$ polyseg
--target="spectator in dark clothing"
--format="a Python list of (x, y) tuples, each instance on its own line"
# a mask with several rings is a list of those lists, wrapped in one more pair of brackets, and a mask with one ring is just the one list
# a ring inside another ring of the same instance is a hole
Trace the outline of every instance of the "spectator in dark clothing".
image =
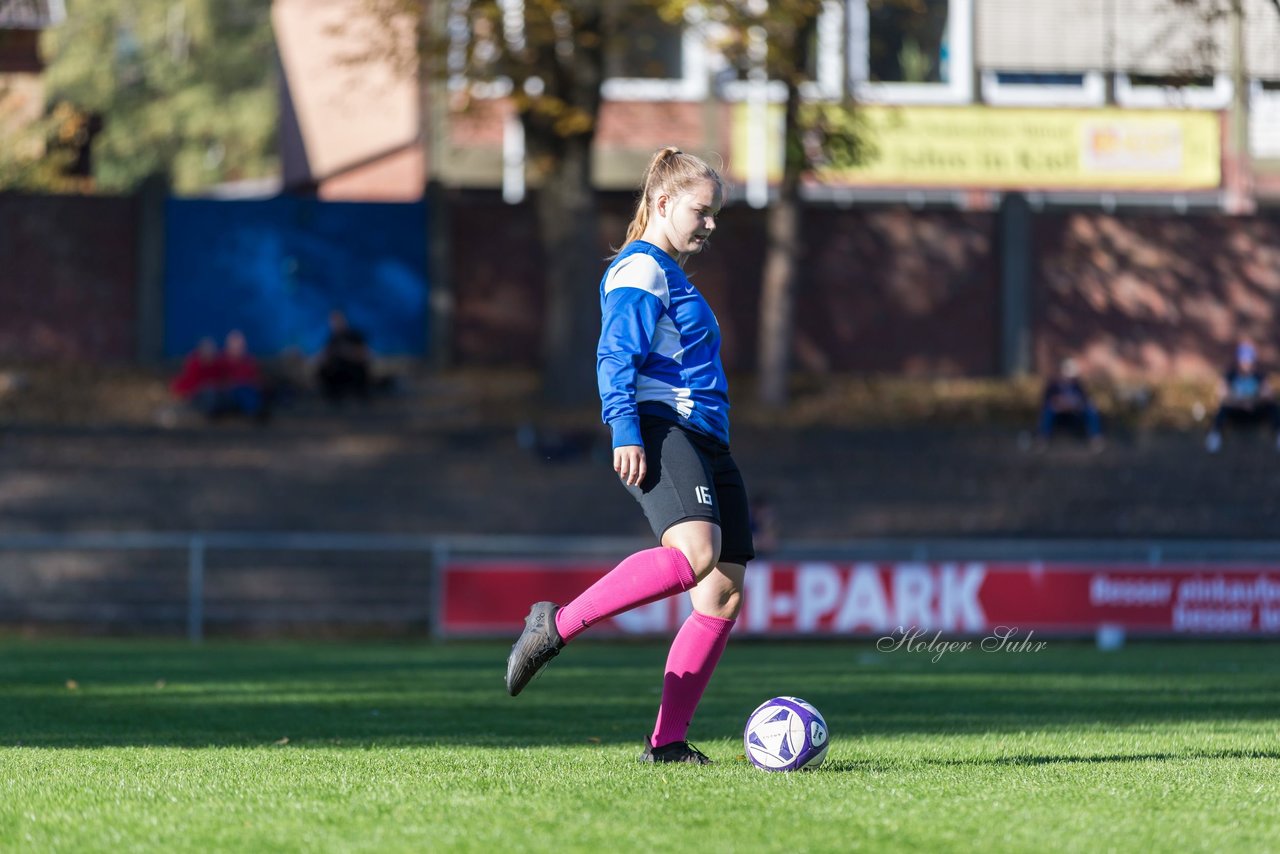
[(1224, 373), (1219, 386), (1219, 407), (1205, 441), (1206, 449), (1212, 454), (1221, 449), (1223, 432), (1227, 424), (1265, 423), (1271, 427), (1277, 449), (1280, 450), (1280, 409), (1277, 405), (1265, 371), (1257, 363), (1255, 348), (1251, 340), (1243, 339), (1238, 343), (1234, 362)]
[(323, 397), (335, 405), (350, 395), (366, 402), (370, 399), (372, 355), (365, 336), (358, 330), (350, 326), (343, 312), (335, 310), (330, 313), (329, 320), (330, 335), (320, 356), (317, 371), (317, 377)]
[(1100, 449), (1103, 443), (1101, 418), (1080, 378), (1078, 365), (1074, 359), (1065, 359), (1061, 364), (1058, 374), (1048, 380), (1043, 391), (1041, 411), (1038, 429), (1038, 438), (1047, 443), (1056, 427), (1068, 427), (1081, 431), (1093, 449)]

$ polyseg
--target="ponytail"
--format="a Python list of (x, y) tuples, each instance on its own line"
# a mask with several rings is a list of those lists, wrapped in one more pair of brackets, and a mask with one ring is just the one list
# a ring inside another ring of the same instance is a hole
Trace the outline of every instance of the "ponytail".
[(645, 170), (634, 215), (628, 226), (623, 246), (641, 238), (649, 223), (651, 206), (656, 197), (664, 191), (672, 195), (678, 194), (697, 180), (710, 180), (723, 190), (723, 183), (718, 173), (699, 157), (685, 153), (673, 146), (667, 146), (656, 152)]

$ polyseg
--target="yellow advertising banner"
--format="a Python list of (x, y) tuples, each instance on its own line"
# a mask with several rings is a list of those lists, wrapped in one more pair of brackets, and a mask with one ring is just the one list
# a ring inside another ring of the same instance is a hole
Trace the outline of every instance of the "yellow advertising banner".
[[(1201, 190), (1217, 188), (1221, 181), (1221, 123), (1216, 112), (1179, 110), (1051, 109), (859, 105), (858, 109), (869, 145), (866, 160), (853, 168), (824, 168), (817, 175), (824, 183), (875, 186), (947, 187), (1010, 189), (1147, 190)], [(734, 113), (732, 173), (737, 180), (746, 180), (751, 138), (747, 105), (738, 105)], [(770, 180), (776, 180), (781, 171), (781, 106), (769, 109), (767, 134), (755, 137), (766, 140)]]

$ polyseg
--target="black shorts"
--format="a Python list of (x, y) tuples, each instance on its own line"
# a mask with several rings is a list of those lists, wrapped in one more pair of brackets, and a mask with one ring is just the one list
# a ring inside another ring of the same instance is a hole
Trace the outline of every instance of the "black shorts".
[(683, 428), (674, 421), (651, 415), (641, 415), (641, 431), (646, 456), (647, 474), (641, 485), (625, 487), (640, 504), (655, 534), (660, 540), (667, 529), (680, 522), (695, 519), (706, 519), (719, 524), (722, 535), (720, 561), (744, 565), (755, 556), (752, 536), (747, 492), (742, 476), (727, 447), (707, 436)]

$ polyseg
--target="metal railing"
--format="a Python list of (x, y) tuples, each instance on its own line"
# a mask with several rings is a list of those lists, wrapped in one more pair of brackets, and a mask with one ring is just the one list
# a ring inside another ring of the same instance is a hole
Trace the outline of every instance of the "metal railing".
[(566, 555), (579, 556), (629, 553), (644, 545), (632, 539), (577, 537), (548, 537), (282, 532), (223, 532), (126, 532), (18, 533), (0, 534), (0, 553), (28, 551), (61, 552), (126, 551), (172, 552), (186, 553), (186, 634), (194, 644), (203, 641), (205, 627), (205, 588), (207, 557), (210, 551), (393, 553), (420, 554), (431, 561), (433, 584), (437, 574), (434, 569), (444, 564), (450, 555)]
[[(172, 551), (186, 554), (186, 635), (192, 643), (202, 642), (205, 632), (205, 591), (207, 556), (214, 551), (398, 553), (425, 555), (432, 565), (430, 600), (435, 601), (439, 567), (457, 556), (621, 556), (652, 545), (648, 540), (609, 537), (273, 532), (136, 532), (0, 533), (0, 552)], [(1158, 567), (1167, 563), (1280, 561), (1280, 541), (1180, 540), (864, 539), (860, 540), (794, 541), (768, 556), (772, 560), (964, 561), (1079, 561), (1084, 563), (1112, 561)]]

